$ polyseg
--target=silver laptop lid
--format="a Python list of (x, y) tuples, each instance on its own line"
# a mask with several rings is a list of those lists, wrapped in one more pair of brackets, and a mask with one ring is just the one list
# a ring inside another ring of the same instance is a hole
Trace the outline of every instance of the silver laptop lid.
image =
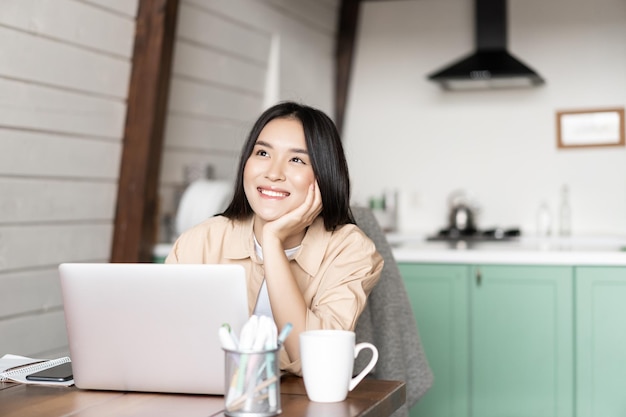
[(237, 333), (249, 317), (244, 267), (235, 265), (141, 264), (61, 264), (59, 268), (70, 352), (76, 387), (86, 389), (189, 393), (194, 394), (224, 394), (224, 354), (218, 340), (218, 329), (224, 323), (229, 323)]

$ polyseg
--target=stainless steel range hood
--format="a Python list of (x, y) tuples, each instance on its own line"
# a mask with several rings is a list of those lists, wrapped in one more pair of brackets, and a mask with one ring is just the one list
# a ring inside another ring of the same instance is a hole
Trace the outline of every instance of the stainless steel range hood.
[(476, 51), (429, 75), (428, 79), (439, 83), (444, 89), (451, 90), (496, 88), (530, 87), (545, 83), (542, 77), (507, 51), (507, 19), (506, 0), (475, 0), (475, 35)]

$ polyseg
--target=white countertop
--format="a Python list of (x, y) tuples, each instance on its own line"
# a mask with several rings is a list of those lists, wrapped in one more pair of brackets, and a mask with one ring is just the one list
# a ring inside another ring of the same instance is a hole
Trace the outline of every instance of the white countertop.
[(537, 238), (520, 238), (510, 241), (483, 242), (467, 244), (460, 242), (456, 245), (452, 243), (427, 241), (424, 236), (412, 236), (393, 234), (388, 234), (388, 239), (392, 247), (394, 256), (398, 262), (476, 264), (526, 264), (549, 265), (573, 265), (626, 266), (626, 238), (616, 237)]
[[(387, 238), (392, 247), (394, 256), (398, 262), (463, 264), (525, 264), (548, 265), (571, 265), (626, 266), (626, 238), (618, 237), (596, 237), (556, 238), (545, 239), (526, 237), (511, 241), (483, 242), (464, 246), (462, 244), (456, 245), (444, 242), (433, 242), (427, 241), (425, 236), (419, 235), (392, 234), (387, 234)], [(154, 246), (154, 256), (158, 258), (165, 258), (171, 249), (172, 244), (164, 243)]]

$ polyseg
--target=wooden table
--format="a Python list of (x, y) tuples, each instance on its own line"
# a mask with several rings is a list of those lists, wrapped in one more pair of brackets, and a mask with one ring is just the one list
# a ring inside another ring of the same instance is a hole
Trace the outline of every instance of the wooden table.
[[(157, 417), (161, 416), (190, 417), (223, 417), (223, 397), (219, 396), (148, 393), (138, 393), (80, 390), (74, 387), (47, 386), (0, 383), (0, 417), (133, 417), (144, 416)], [(406, 402), (406, 388), (404, 382), (365, 379), (350, 393), (345, 401), (338, 403), (315, 403), (308, 400), (302, 379), (294, 376), (284, 376), (281, 380), (281, 404), (283, 417), (388, 417)]]

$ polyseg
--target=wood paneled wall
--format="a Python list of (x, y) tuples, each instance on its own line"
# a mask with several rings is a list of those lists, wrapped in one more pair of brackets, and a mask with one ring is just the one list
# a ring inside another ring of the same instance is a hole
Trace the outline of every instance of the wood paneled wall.
[(59, 263), (71, 261), (109, 261), (113, 221), (135, 26), (137, 0), (54, 0), (1, 0), (0, 12), (0, 354), (46, 355), (66, 349), (66, 335), (58, 281), (57, 267)]

